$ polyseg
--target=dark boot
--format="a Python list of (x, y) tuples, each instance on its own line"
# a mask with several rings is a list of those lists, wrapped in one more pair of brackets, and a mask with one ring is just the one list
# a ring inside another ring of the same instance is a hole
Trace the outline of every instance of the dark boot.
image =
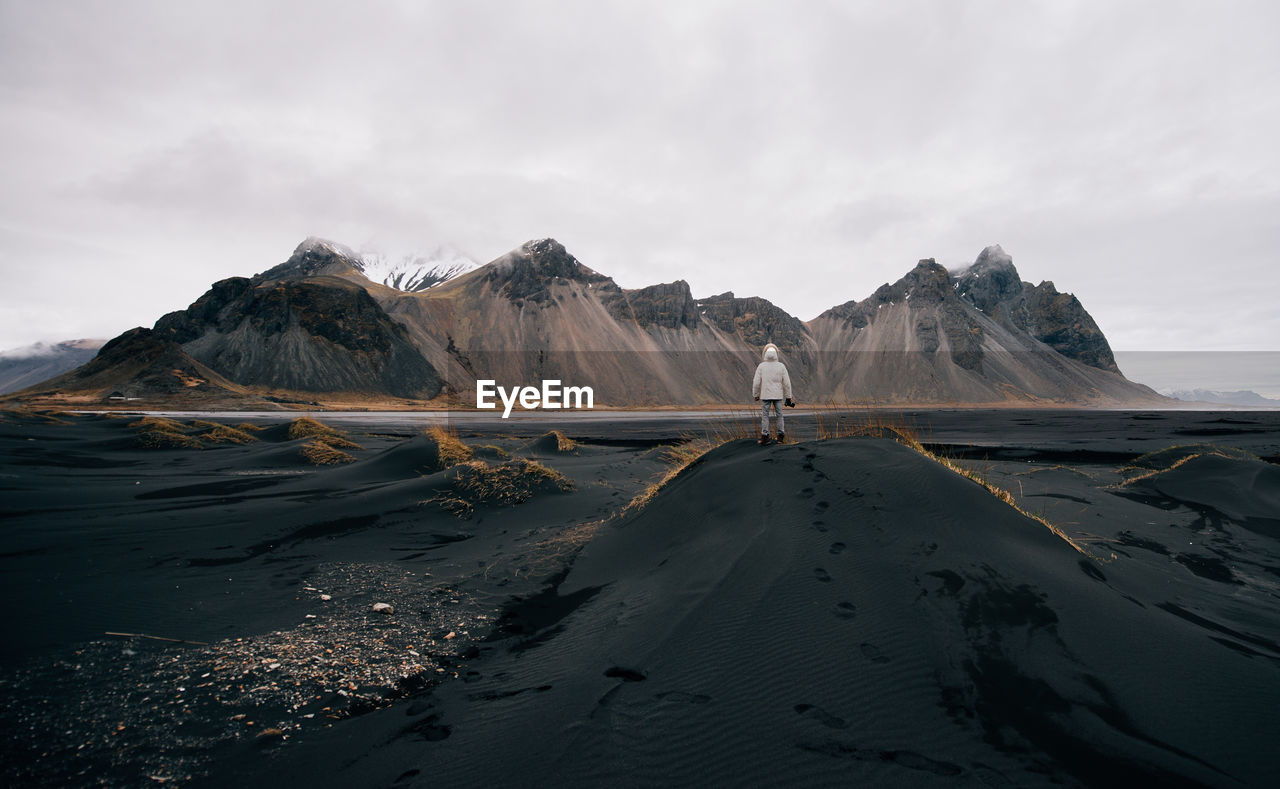
[(786, 434), (783, 432), (779, 432), (777, 435), (777, 443), (781, 444), (785, 442), (786, 438)]
[(759, 440), (759, 445), (764, 446), (769, 444), (769, 435), (763, 432)]

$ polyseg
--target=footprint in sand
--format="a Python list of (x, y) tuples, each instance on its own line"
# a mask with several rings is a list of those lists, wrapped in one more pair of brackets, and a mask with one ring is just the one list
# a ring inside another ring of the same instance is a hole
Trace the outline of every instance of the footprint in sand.
[(836, 542), (831, 545), (829, 549), (829, 553), (833, 555), (837, 555), (843, 552), (846, 548), (846, 544), (842, 542)]
[(856, 616), (856, 606), (849, 602), (843, 601), (834, 606), (835, 617), (846, 620), (853, 620)]
[(831, 581), (831, 575), (824, 569), (820, 567), (814, 569), (814, 576), (816, 580), (826, 583)]
[(815, 495), (815, 491), (812, 487), (808, 487), (801, 490), (797, 497), (804, 499), (811, 498)]
[(816, 512), (823, 512), (827, 510), (830, 506), (829, 502), (825, 501), (819, 501), (815, 503), (814, 508)]
[(893, 763), (911, 769), (930, 773), (940, 776), (958, 776), (965, 770), (958, 765), (948, 762), (935, 760), (912, 751), (881, 751), (880, 756), (882, 761)]
[(696, 694), (680, 691), (670, 691), (656, 694), (654, 698), (661, 700), (691, 704), (705, 704), (711, 702), (711, 696), (703, 694)]
[(843, 729), (847, 728), (848, 724), (844, 719), (832, 715), (821, 708), (813, 705), (801, 703), (794, 706), (795, 712), (803, 717), (816, 721), (829, 728), (836, 729)]
[(860, 648), (863, 655), (874, 663), (881, 664), (890, 662), (889, 658), (883, 654), (881, 650), (875, 645), (868, 643), (862, 643)]

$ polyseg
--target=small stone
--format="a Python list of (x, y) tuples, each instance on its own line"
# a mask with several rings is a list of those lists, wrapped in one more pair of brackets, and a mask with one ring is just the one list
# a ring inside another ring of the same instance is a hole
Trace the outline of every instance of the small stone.
[(318, 597), (322, 601), (332, 601), (332, 596), (328, 594), (322, 594)]
[(447, 640), (450, 640), (456, 637), (456, 632), (452, 631), (451, 631), (443, 637)]
[(391, 614), (394, 612), (394, 608), (389, 604), (380, 602), (373, 604), (372, 611), (376, 613)]

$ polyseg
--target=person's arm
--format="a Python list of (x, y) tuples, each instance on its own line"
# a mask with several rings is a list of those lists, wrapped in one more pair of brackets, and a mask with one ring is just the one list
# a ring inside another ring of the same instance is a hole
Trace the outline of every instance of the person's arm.
[(762, 382), (762, 375), (763, 365), (758, 365), (754, 377), (752, 391), (754, 400), (759, 400), (759, 398)]
[(784, 386), (785, 398), (789, 400), (793, 398), (792, 386), (788, 371), (784, 364), (782, 368), (782, 373)]

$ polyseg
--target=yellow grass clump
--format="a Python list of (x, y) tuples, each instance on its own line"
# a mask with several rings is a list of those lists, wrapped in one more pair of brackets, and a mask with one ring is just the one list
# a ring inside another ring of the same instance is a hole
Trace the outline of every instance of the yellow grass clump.
[(135, 443), (138, 447), (148, 449), (203, 449), (203, 444), (196, 438), (174, 430), (152, 429), (145, 429), (138, 432), (135, 438)]
[(501, 447), (491, 444), (487, 444), (475, 448), (474, 453), (481, 456), (499, 459), (507, 459), (511, 454)]
[(324, 437), (335, 435), (341, 435), (341, 432), (334, 428), (310, 417), (305, 416), (296, 419), (289, 423), (287, 434), (289, 441), (303, 438)]
[(647, 486), (623, 507), (622, 515), (642, 509), (656, 496), (659, 491), (695, 461), (713, 449), (732, 439), (723, 439), (702, 436), (690, 439), (681, 444), (665, 447), (662, 454), (663, 460), (667, 463), (667, 467), (660, 478)]
[(556, 448), (558, 452), (571, 452), (575, 450), (577, 446), (577, 442), (569, 438), (560, 430), (553, 429), (547, 435), (554, 438), (556, 442)]
[(477, 505), (492, 504), (511, 506), (521, 504), (540, 491), (566, 492), (574, 488), (572, 480), (555, 470), (531, 460), (518, 458), (493, 466), (481, 460), (470, 460), (458, 465), (450, 490), (430, 499), (445, 509), (461, 517), (468, 517)]
[(1257, 456), (1244, 450), (1232, 447), (1202, 444), (1172, 446), (1137, 457), (1128, 465), (1119, 469), (1119, 474), (1126, 479), (1119, 486), (1124, 487), (1175, 469), (1192, 460), (1204, 456), (1215, 456), (1228, 459), (1245, 460), (1259, 460)]
[(353, 441), (343, 432), (310, 417), (301, 417), (290, 422), (286, 436), (290, 440), (309, 438), (318, 439), (333, 449), (351, 449), (360, 450), (364, 448)]
[(446, 468), (471, 460), (473, 453), (471, 449), (458, 438), (456, 431), (437, 425), (427, 429), (425, 433), (437, 443), (441, 465)]
[(303, 458), (314, 465), (336, 465), (356, 461), (355, 457), (333, 446), (321, 437), (300, 446), (299, 452)]
[(181, 423), (168, 418), (148, 416), (140, 419), (128, 425), (129, 428), (137, 431), (134, 440), (136, 446), (146, 449), (200, 449), (204, 446), (198, 438), (187, 434), (187, 427)]
[(163, 417), (146, 416), (128, 425), (129, 428), (143, 430), (158, 430), (181, 433), (186, 430), (186, 426), (175, 420)]
[(233, 426), (237, 429), (244, 432), (253, 433), (264, 431), (266, 429), (264, 426), (248, 422), (243, 422)]
[(246, 432), (230, 426), (213, 423), (209, 423), (213, 425), (199, 434), (199, 438), (210, 443), (247, 445), (256, 441), (256, 437)]

